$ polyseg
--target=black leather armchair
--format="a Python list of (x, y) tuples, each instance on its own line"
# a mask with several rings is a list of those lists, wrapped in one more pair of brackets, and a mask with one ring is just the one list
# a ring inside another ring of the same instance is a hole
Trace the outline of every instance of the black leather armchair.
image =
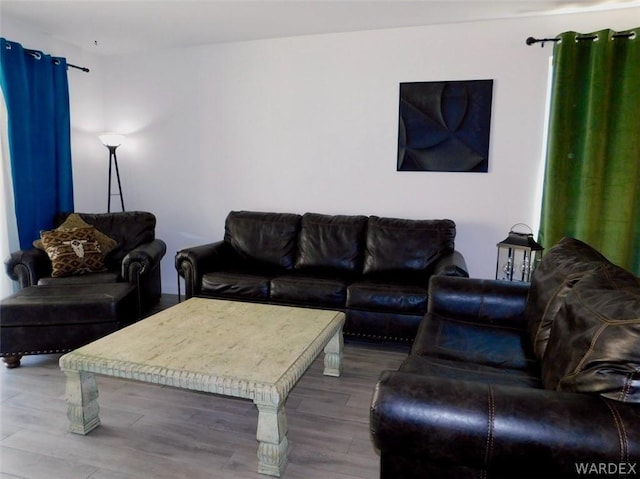
[[(38, 248), (32, 248), (13, 252), (5, 262), (6, 273), (23, 288), (36, 285), (52, 285), (59, 286), (103, 283), (126, 282), (135, 286), (140, 312), (146, 311), (160, 299), (161, 290), (160, 262), (166, 252), (166, 244), (155, 236), (156, 217), (151, 213), (139, 211), (97, 214), (78, 213), (83, 220), (116, 241), (116, 246), (105, 258), (106, 271), (66, 277), (52, 277), (52, 264), (46, 252)], [(70, 213), (63, 213), (54, 218), (54, 225), (59, 226), (66, 220)]]
[(429, 311), (420, 325), (411, 352), (398, 371), (383, 371), (375, 388), (370, 417), (372, 438), (381, 455), (381, 478), (534, 478), (637, 477), (640, 473), (640, 329), (640, 281), (576, 239), (566, 238), (547, 253), (530, 284), (477, 279), (434, 276), (430, 283)]
[[(42, 234), (42, 244), (35, 242), (36, 247), (12, 253), (5, 263), (7, 274), (19, 283), (20, 289), (0, 302), (0, 355), (8, 368), (17, 368), (21, 363), (21, 358), (26, 355), (60, 353), (75, 349), (140, 319), (159, 300), (161, 293), (160, 262), (166, 251), (166, 244), (155, 236), (156, 217), (150, 212), (129, 212), (98, 214), (60, 214), (53, 223), (64, 228)], [(47, 248), (54, 259), (52, 263), (48, 253), (39, 247)]]

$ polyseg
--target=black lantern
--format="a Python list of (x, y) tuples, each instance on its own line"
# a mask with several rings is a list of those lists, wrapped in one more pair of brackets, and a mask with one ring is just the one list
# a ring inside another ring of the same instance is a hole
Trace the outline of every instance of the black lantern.
[[(520, 223), (512, 226), (507, 238), (501, 242), (497, 244), (498, 250), (496, 273), (496, 279), (511, 281), (518, 281), (529, 282), (532, 274), (544, 248), (533, 239), (533, 235), (531, 229), (525, 224)], [(528, 229), (528, 232), (519, 232), (514, 230), (518, 227), (524, 227)]]

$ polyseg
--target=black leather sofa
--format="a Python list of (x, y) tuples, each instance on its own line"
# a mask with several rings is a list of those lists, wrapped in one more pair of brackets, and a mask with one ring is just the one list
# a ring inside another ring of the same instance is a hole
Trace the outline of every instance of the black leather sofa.
[[(144, 313), (159, 300), (161, 293), (160, 261), (166, 252), (166, 244), (155, 236), (156, 218), (152, 213), (140, 211), (109, 213), (76, 213), (82, 220), (115, 241), (115, 247), (104, 257), (106, 271), (59, 277), (52, 277), (52, 262), (44, 250), (36, 247), (14, 252), (5, 261), (6, 272), (14, 280), (18, 282), (20, 288), (38, 285), (56, 286), (60, 287), (87, 284), (127, 282), (135, 286), (138, 300), (139, 313)], [(54, 218), (55, 227), (62, 225), (72, 213), (61, 213)]]
[(422, 322), (410, 353), (398, 371), (383, 371), (371, 399), (370, 424), (373, 441), (381, 454), (381, 478), (531, 478), (638, 477), (640, 473), (640, 280), (626, 271), (608, 262), (599, 252), (577, 240), (566, 237), (548, 251), (533, 276), (531, 284), (438, 276), (431, 279), (428, 313)]
[(428, 279), (433, 275), (469, 276), (463, 256), (454, 249), (455, 223), (450, 220), (415, 220), (366, 216), (327, 215), (314, 213), (299, 214), (246, 211), (231, 211), (226, 218), (224, 240), (183, 249), (176, 254), (175, 265), (179, 275), (184, 278), (187, 298), (197, 296), (310, 307), (344, 311), (346, 315), (345, 335), (378, 340), (413, 341), (420, 320), (426, 312)]

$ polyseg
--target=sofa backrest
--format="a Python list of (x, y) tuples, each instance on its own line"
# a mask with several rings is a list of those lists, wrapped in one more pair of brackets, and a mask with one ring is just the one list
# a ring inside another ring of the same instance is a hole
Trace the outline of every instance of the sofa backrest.
[(297, 245), (297, 238), (300, 228), (301, 216), (296, 214), (243, 211), (231, 211), (228, 215), (225, 222), (225, 242), (229, 243), (236, 252), (243, 260), (256, 261), (265, 265), (287, 269), (292, 269), (294, 265)]
[(442, 255), (453, 252), (456, 233), (456, 227), (454, 222), (448, 219), (434, 220), (417, 220), (390, 218), (371, 216), (368, 221), (366, 233), (364, 257), (364, 274), (390, 273), (399, 271), (417, 273), (428, 273), (431, 267)]
[(529, 339), (535, 356), (542, 361), (547, 344), (552, 324), (564, 302), (565, 297), (578, 280), (608, 261), (603, 255), (589, 245), (575, 238), (565, 237), (545, 253), (533, 274), (525, 311)]
[(545, 388), (555, 390), (570, 392), (595, 393), (618, 401), (640, 403), (640, 279), (621, 268), (609, 263), (602, 262), (577, 282), (566, 296), (564, 303), (552, 325), (548, 343), (542, 362), (542, 377)]
[[(139, 245), (153, 241), (155, 238), (156, 216), (149, 212), (139, 211), (129, 211), (125, 212), (103, 213), (77, 213), (85, 222), (93, 226), (102, 233), (116, 241), (117, 245), (108, 255), (105, 261), (116, 265), (120, 264), (122, 260), (128, 253)], [(63, 213), (56, 216), (54, 222), (57, 227), (63, 223), (70, 213)]]
[(298, 241), (298, 254), (295, 267), (301, 270), (329, 271), (334, 270), (347, 273), (360, 272), (362, 267), (364, 236), (367, 220), (366, 216), (325, 215), (314, 213), (307, 213), (302, 216), (300, 235)]
[(392, 273), (429, 275), (434, 263), (445, 254), (453, 252), (456, 232), (455, 222), (447, 219), (433, 220), (418, 220), (356, 215), (328, 215), (316, 213), (297, 214), (250, 211), (231, 211), (226, 218), (224, 239), (243, 260), (250, 262), (258, 262), (265, 266), (321, 272), (337, 272), (345, 274), (387, 274)]

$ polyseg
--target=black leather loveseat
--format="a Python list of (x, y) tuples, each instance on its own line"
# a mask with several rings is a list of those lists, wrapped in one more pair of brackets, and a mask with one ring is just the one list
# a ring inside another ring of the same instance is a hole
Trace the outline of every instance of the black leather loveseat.
[(374, 442), (381, 453), (381, 478), (532, 478), (639, 477), (640, 469), (640, 281), (626, 271), (609, 263), (601, 254), (579, 240), (565, 238), (547, 252), (533, 276), (531, 285), (479, 279), (434, 277), (430, 283), (429, 311), (421, 324), (410, 354), (398, 371), (383, 371), (376, 387), (371, 407), (370, 424)]
[(231, 211), (226, 218), (224, 239), (214, 243), (183, 249), (176, 254), (175, 263), (178, 273), (185, 279), (186, 297), (197, 296), (322, 308), (346, 312), (345, 334), (367, 338), (411, 341), (426, 310), (428, 280), (433, 274), (468, 276), (463, 256), (454, 250), (455, 224), (450, 220), (415, 220), (360, 216), (278, 213), (243, 211)]

